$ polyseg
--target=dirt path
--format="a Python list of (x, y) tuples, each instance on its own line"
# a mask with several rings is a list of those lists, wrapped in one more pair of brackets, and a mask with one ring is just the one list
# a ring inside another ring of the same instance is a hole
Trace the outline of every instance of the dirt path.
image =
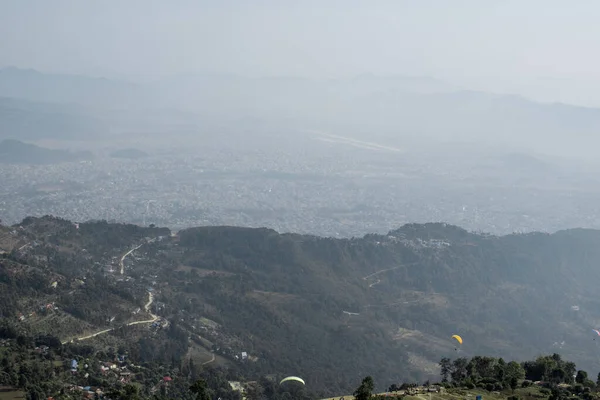
[[(149, 291), (149, 299), (148, 303), (144, 307), (146, 312), (150, 313), (152, 319), (140, 321), (135, 321), (125, 324), (125, 326), (131, 326), (141, 324), (153, 323), (160, 318), (159, 317), (149, 312), (149, 308), (153, 301), (153, 294)], [(96, 332), (92, 334), (64, 341), (61, 343), (64, 344), (76, 341), (80, 341), (92, 338), (112, 331), (117, 328), (109, 328)]]
[[(148, 320), (136, 321), (130, 322), (124, 325), (126, 326), (130, 326), (142, 324), (149, 324), (153, 323), (160, 318), (156, 315), (152, 314), (150, 311), (150, 306), (152, 305), (154, 298), (152, 292), (148, 292), (149, 297), (147, 302), (144, 307), (144, 310), (149, 313), (152, 318)], [(105, 329), (92, 334), (64, 341), (63, 344), (76, 341), (80, 341), (88, 339), (113, 331), (116, 328), (108, 328), (110, 329)], [(120, 262), (121, 274), (125, 273), (124, 272), (124, 259), (134, 251), (140, 248), (144, 244), (140, 244), (140, 245), (130, 250), (121, 257)]]
[(148, 303), (144, 306), (145, 311), (149, 313), (153, 319), (141, 321), (136, 321), (128, 323), (127, 326), (138, 325), (136, 324), (152, 323), (156, 321), (159, 317), (153, 314), (149, 311), (150, 307), (153, 302), (153, 296), (152, 292), (148, 292), (149, 294), (149, 299)]
[(125, 258), (129, 255), (134, 251), (142, 247), (143, 243), (138, 246), (134, 248), (133, 248), (123, 255), (120, 260), (120, 274), (123, 275), (124, 273), (124, 262)]
[(215, 361), (215, 355), (213, 352), (211, 360), (207, 361), (202, 363), (202, 365), (206, 365)]

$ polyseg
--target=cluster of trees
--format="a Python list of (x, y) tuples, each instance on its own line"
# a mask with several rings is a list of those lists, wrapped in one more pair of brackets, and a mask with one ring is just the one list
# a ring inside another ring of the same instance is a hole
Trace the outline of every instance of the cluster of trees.
[(131, 224), (109, 223), (105, 221), (99, 221), (91, 222), (91, 221), (79, 225), (78, 233), (80, 236), (80, 241), (88, 250), (91, 254), (99, 254), (112, 251), (117, 248), (128, 246), (133, 242), (139, 241), (146, 237), (169, 236), (171, 231), (167, 228), (153, 227), (143, 227)]
[[(126, 354), (128, 360), (133, 357), (125, 346), (117, 349), (111, 348), (101, 351), (89, 345), (76, 344), (62, 345), (57, 338), (47, 335), (32, 337), (18, 331), (9, 321), (3, 320), (0, 324), (0, 338), (9, 344), (0, 351), (0, 385), (16, 388), (25, 392), (27, 399), (45, 399), (49, 396), (59, 399), (82, 398), (75, 392), (70, 392), (68, 385), (91, 386), (104, 389), (107, 398), (114, 400), (123, 399), (143, 399), (164, 400), (173, 398), (192, 400), (205, 397), (199, 396), (197, 391), (199, 381), (209, 399), (240, 400), (240, 394), (232, 390), (227, 380), (238, 378), (228, 371), (219, 369), (193, 367), (185, 369), (180, 367), (183, 355), (179, 354), (174, 364), (158, 362), (141, 362), (135, 358), (135, 364), (142, 367), (131, 370), (135, 373), (131, 383), (122, 384), (115, 376), (100, 374), (100, 363), (107, 361), (119, 363), (119, 355)], [(72, 374), (71, 369), (71, 359), (79, 360), (79, 372)], [(162, 379), (169, 375), (172, 379), (166, 382)], [(177, 336), (176, 329), (169, 337)]]
[[(27, 399), (46, 399), (45, 393), (59, 393), (64, 386), (60, 380), (56, 378), (63, 370), (62, 366), (58, 367), (55, 363), (62, 352), (60, 341), (51, 336), (41, 335), (35, 338), (20, 332), (6, 320), (0, 322), (0, 339), (9, 340), (9, 346), (4, 349), (0, 356), (0, 386), (18, 387), (28, 393)], [(34, 353), (35, 346), (50, 346), (46, 353)]]
[[(170, 386), (161, 386), (160, 390), (150, 396), (145, 395), (137, 386), (132, 384), (116, 386), (107, 391), (107, 396), (112, 400), (141, 400), (150, 398), (154, 400), (179, 399), (184, 400), (212, 400), (216, 399), (227, 400), (242, 400), (240, 392), (232, 390), (227, 379), (240, 379), (233, 376), (231, 372), (221, 368), (204, 369), (198, 374), (178, 385)], [(280, 385), (272, 378), (263, 377), (258, 380), (247, 383), (245, 390), (245, 398), (249, 400), (316, 400), (315, 396), (307, 391), (303, 385)]]
[[(134, 358), (143, 362), (172, 363), (172, 360), (182, 360), (188, 351), (189, 345), (188, 332), (183, 329), (174, 321), (165, 329), (151, 337), (143, 337), (136, 342), (130, 345), (130, 352)], [(123, 336), (126, 336), (126, 332), (123, 332)]]
[(586, 371), (576, 369), (575, 363), (563, 360), (559, 354), (555, 354), (547, 356), (541, 356), (534, 360), (520, 363), (515, 361), (506, 362), (501, 358), (477, 356), (470, 359), (464, 358), (458, 358), (454, 360), (447, 358), (442, 358), (439, 364), (441, 371), (442, 383), (470, 388), (479, 387), (489, 390), (501, 390), (509, 388), (514, 390), (521, 385), (530, 385), (534, 382), (541, 382), (548, 387), (562, 384), (573, 385), (579, 385), (583, 388), (594, 389), (600, 384), (600, 373), (596, 382), (589, 379)]
[[(177, 288), (179, 296), (172, 295), (165, 299), (173, 309), (185, 310), (192, 318), (207, 317), (226, 327), (227, 335), (241, 339), (236, 348), (258, 357), (261, 362), (244, 364), (241, 371), (250, 376), (258, 376), (284, 370), (302, 376), (311, 382), (311, 387), (323, 392), (324, 396), (347, 392), (352, 386), (352, 376), (372, 371), (381, 379), (390, 378), (399, 372), (406, 376), (411, 372), (404, 370), (406, 355), (403, 349), (389, 345), (392, 341), (389, 329), (378, 323), (366, 324), (364, 320), (349, 328), (342, 310), (361, 310), (361, 305), (370, 301), (362, 285), (350, 286), (330, 275), (322, 278), (314, 275), (328, 269), (332, 265), (357, 257), (357, 264), (367, 263), (363, 254), (369, 251), (367, 243), (312, 238), (295, 235), (280, 235), (271, 230), (222, 227), (204, 227), (180, 231), (179, 254), (172, 253), (179, 263), (193, 268), (184, 274), (168, 273), (165, 277), (171, 289)], [(196, 274), (200, 269), (219, 270), (228, 273), (223, 275)], [(223, 348), (228, 344), (218, 343)], [(252, 341), (243, 339), (255, 337)]]
[(526, 372), (523, 366), (519, 363), (514, 361), (506, 362), (501, 358), (476, 356), (470, 359), (464, 358), (458, 358), (452, 361), (448, 358), (442, 358), (439, 364), (443, 383), (451, 382), (452, 384), (469, 388), (480, 387), (491, 391), (495, 390), (498, 391), (507, 388), (516, 389), (521, 381), (525, 378)]
[[(519, 398), (514, 395), (516, 388), (527, 388), (533, 385), (541, 387), (539, 396), (553, 400), (591, 400), (600, 398), (600, 372), (595, 382), (590, 379), (586, 371), (578, 370), (574, 362), (563, 360), (559, 353), (545, 356), (541, 356), (533, 360), (522, 362), (511, 361), (507, 362), (500, 358), (477, 356), (470, 359), (466, 358), (458, 358), (454, 360), (447, 358), (442, 358), (440, 364), (441, 382), (433, 384), (450, 389), (454, 388), (463, 389), (473, 389), (477, 388), (489, 391), (510, 391), (514, 394), (508, 398), (514, 400)], [(367, 376), (362, 380), (361, 384), (353, 393), (355, 400), (369, 400), (377, 397), (372, 393), (375, 387), (373, 377)], [(408, 390), (418, 387), (416, 383), (391, 384), (388, 391), (396, 394), (399, 399), (405, 396)], [(429, 387), (431, 382), (425, 382), (422, 386)]]
[(595, 381), (589, 379), (587, 371), (578, 370), (575, 363), (564, 360), (558, 353), (553, 355), (541, 356), (536, 359), (519, 363), (514, 361), (506, 362), (501, 358), (485, 357), (478, 356), (470, 359), (460, 358), (453, 360), (444, 357), (440, 362), (442, 383), (448, 386), (485, 389), (489, 391), (499, 391), (509, 389), (513, 392), (520, 387), (528, 387), (534, 384), (541, 386), (541, 393), (549, 396), (549, 400), (572, 399), (581, 399), (586, 400), (597, 399), (600, 394), (600, 372)]
[[(25, 392), (27, 399), (44, 399), (49, 396), (63, 400), (79, 398), (77, 392), (69, 392), (68, 384), (104, 388), (106, 397), (113, 400), (157, 400), (176, 399), (189, 400), (202, 399), (241, 400), (240, 392), (232, 390), (229, 381), (248, 381), (234, 368), (216, 368), (197, 366), (193, 361), (183, 362), (187, 348), (187, 335), (175, 323), (163, 333), (169, 339), (155, 343), (141, 343), (137, 346), (122, 345), (118, 348), (97, 349), (89, 344), (77, 343), (62, 345), (59, 339), (50, 335), (31, 335), (7, 319), (0, 321), (0, 339), (7, 340), (8, 345), (0, 353), (0, 385), (17, 388)], [(279, 385), (276, 377), (262, 377), (247, 386), (247, 399), (252, 400), (313, 400), (317, 397), (309, 393), (303, 385)], [(133, 362), (142, 367), (133, 369), (132, 382), (123, 384), (110, 375), (100, 374), (100, 364), (106, 361), (121, 363)], [(81, 372), (71, 373), (71, 359), (78, 360)], [(126, 355), (126, 361), (120, 361), (121, 355)], [(170, 376), (172, 380), (164, 381), (164, 376)], [(166, 348), (163, 343), (170, 343)]]
[(78, 228), (69, 220), (47, 215), (42, 217), (26, 217), (19, 225), (26, 229), (20, 233), (32, 239), (40, 238), (51, 244), (72, 248), (75, 243), (80, 247), (86, 248), (90, 254), (99, 255), (129, 245), (133, 242), (139, 241), (146, 237), (169, 236), (171, 231), (167, 228), (155, 227), (144, 227), (132, 224), (110, 223), (104, 220), (80, 223)]

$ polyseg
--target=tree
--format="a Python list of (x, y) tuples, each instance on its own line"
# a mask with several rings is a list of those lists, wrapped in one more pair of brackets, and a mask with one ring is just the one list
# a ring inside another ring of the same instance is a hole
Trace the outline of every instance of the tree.
[(495, 366), (494, 367), (494, 373), (495, 377), (498, 381), (502, 382), (506, 379), (505, 378), (506, 363), (503, 358), (499, 358)]
[(372, 376), (366, 376), (362, 381), (361, 385), (357, 388), (353, 394), (356, 400), (368, 400), (371, 398), (374, 387), (374, 382)]
[(586, 371), (580, 370), (578, 370), (575, 379), (576, 383), (578, 383), (582, 384), (588, 379), (588, 375)]
[(264, 394), (264, 390), (262, 386), (258, 383), (253, 383), (255, 384), (249, 384), (246, 388), (246, 398), (250, 400), (259, 400), (263, 398)]
[(44, 393), (40, 391), (39, 387), (34, 386), (27, 392), (26, 397), (27, 400), (43, 400), (45, 397)]
[(509, 381), (509, 385), (512, 391), (513, 394), (515, 390), (518, 386), (518, 382), (519, 382), (517, 377), (516, 376), (512, 376)]
[(490, 378), (494, 377), (494, 368), (497, 362), (496, 358), (490, 357), (475, 356), (471, 359), (467, 368), (469, 373), (469, 375), (472, 379), (477, 380), (485, 378)]
[(20, 372), (18, 380), (18, 386), (21, 388), (26, 388), (28, 384), (28, 380), (26, 374), (20, 371)]
[(124, 398), (128, 400), (135, 400), (140, 399), (139, 389), (138, 386), (130, 384), (126, 384), (124, 388)]
[(196, 394), (196, 399), (199, 400), (210, 400), (210, 397), (208, 393), (208, 390), (206, 382), (204, 379), (198, 379), (195, 383), (191, 385), (189, 389), (192, 393)]
[(439, 364), (440, 368), (440, 373), (442, 377), (442, 382), (447, 382), (448, 378), (452, 371), (452, 364), (450, 359), (446, 357), (445, 357), (443, 358), (442, 358)]
[(117, 400), (139, 400), (141, 399), (138, 386), (130, 384), (127, 384), (121, 389), (114, 387), (107, 392), (107, 396), (112, 399)]
[(519, 381), (525, 379), (525, 370), (522, 365), (514, 361), (510, 361), (504, 368), (504, 378), (507, 385), (510, 386), (513, 392), (518, 386)]
[(261, 377), (258, 382), (263, 388), (264, 395), (265, 395), (267, 399), (271, 399), (275, 396), (279, 389), (274, 381), (269, 379), (265, 377)]
[(571, 379), (568, 377), (565, 371), (561, 368), (557, 367), (557, 368), (553, 369), (550, 375), (551, 381), (556, 384), (559, 384), (567, 381)]
[[(563, 369), (564, 369), (567, 376), (573, 378), (576, 374), (577, 369), (575, 363), (571, 362), (565, 362), (563, 365)], [(571, 383), (572, 383), (572, 381), (568, 382)]]
[(549, 398), (549, 400), (561, 400), (566, 399), (568, 398), (563, 390), (560, 390), (560, 389), (556, 387), (552, 389), (551, 394)]
[(466, 379), (467, 375), (467, 368), (468, 362), (467, 358), (462, 357), (455, 360), (452, 365), (451, 377), (453, 382), (461, 383)]
[(562, 359), (562, 358), (559, 353), (554, 353), (551, 357), (552, 359), (558, 363), (561, 363)]

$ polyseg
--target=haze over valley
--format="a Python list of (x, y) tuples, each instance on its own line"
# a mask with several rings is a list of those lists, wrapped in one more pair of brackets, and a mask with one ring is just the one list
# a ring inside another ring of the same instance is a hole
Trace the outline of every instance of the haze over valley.
[[(472, 230), (499, 234), (534, 231), (552, 231), (575, 227), (599, 227), (597, 166), (592, 132), (600, 121), (600, 111), (571, 106), (536, 103), (519, 97), (456, 91), (434, 79), (361, 77), (333, 82), (295, 79), (245, 79), (231, 76), (191, 78), (148, 86), (6, 68), (0, 71), (0, 113), (3, 123), (0, 138), (17, 140), (49, 149), (68, 150), (86, 157), (43, 158), (25, 149), (0, 158), (0, 213), (6, 223), (16, 223), (25, 217), (50, 214), (78, 221), (94, 219), (138, 223), (152, 223), (177, 229), (201, 225), (265, 226), (280, 231), (344, 237), (386, 232), (409, 222), (445, 221)], [(184, 83), (191, 94), (178, 96)], [(0, 142), (0, 152), (12, 142)]]
[(210, 400), (464, 400), (600, 400), (600, 269), (600, 75), (598, 2), (454, 0), (450, 2), (387, 0), (372, 2), (357, 0), (304, 1), (126, 0), (118, 3), (63, 0), (9, 0), (0, 2), (0, 384), (0, 399)]

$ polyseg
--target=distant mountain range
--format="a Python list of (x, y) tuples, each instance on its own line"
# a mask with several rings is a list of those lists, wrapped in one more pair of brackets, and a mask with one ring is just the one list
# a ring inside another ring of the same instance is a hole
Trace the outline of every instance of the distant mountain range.
[(107, 134), (109, 129), (106, 121), (95, 115), (81, 106), (63, 103), (52, 103), (40, 101), (33, 101), (14, 98), (0, 97), (0, 140), (9, 138), (29, 140), (48, 139), (71, 140), (83, 140)]
[(52, 164), (64, 162), (69, 162), (85, 160), (89, 160), (94, 157), (92, 153), (87, 151), (70, 152), (70, 151), (58, 149), (50, 149), (11, 139), (7, 139), (0, 142), (0, 163), (23, 164)]
[(23, 69), (11, 67), (0, 69), (0, 96), (24, 99), (33, 101), (57, 103), (94, 104), (112, 104), (117, 98), (120, 103), (133, 95), (138, 88), (135, 84), (102, 78), (94, 78), (83, 76), (63, 74), (47, 74), (31, 69)]
[[(366, 75), (344, 80), (321, 80), (294, 78), (250, 78), (227, 75), (183, 75), (144, 84), (69, 75), (46, 74), (31, 70), (0, 68), (0, 95), (14, 99), (0, 101), (0, 136), (7, 137), (13, 131), (46, 137), (71, 136), (83, 137), (105, 135), (124, 126), (165, 131), (183, 125), (213, 132), (215, 126), (254, 131), (265, 129), (265, 124), (286, 135), (305, 129), (317, 129), (397, 145), (405, 145), (415, 138), (421, 138), (432, 143), (454, 140), (517, 147), (545, 153), (576, 157), (597, 158), (595, 149), (600, 143), (600, 110), (562, 104), (545, 104), (510, 95), (501, 95), (463, 90), (434, 79), (418, 77), (380, 77)], [(38, 103), (15, 102), (14, 98), (24, 99)], [(61, 104), (50, 106), (48, 102)]]

